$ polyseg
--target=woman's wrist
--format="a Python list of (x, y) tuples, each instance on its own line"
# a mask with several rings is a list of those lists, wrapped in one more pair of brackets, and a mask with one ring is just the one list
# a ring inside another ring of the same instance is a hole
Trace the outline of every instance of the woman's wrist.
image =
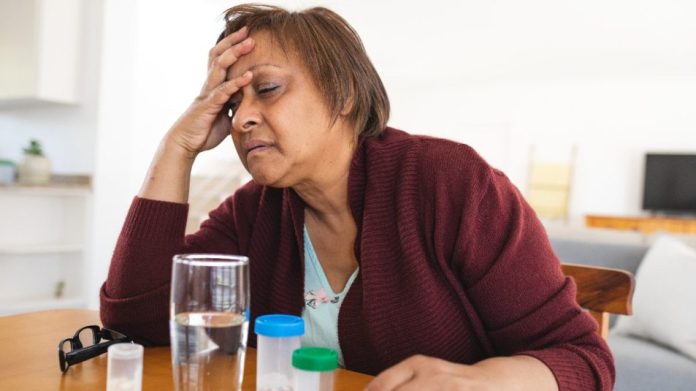
[(177, 143), (172, 141), (169, 137), (165, 137), (160, 144), (158, 149), (151, 163), (149, 170), (138, 195), (143, 198), (164, 201), (180, 203), (187, 203), (189, 191), (191, 170), (197, 154), (183, 148)]
[(510, 390), (539, 390), (558, 391), (558, 386), (555, 377), (550, 369), (541, 361), (531, 356), (521, 355), (516, 356), (490, 358), (479, 362), (473, 365), (488, 375), (484, 376), (489, 379), (494, 385), (493, 389)]
[(180, 160), (184, 163), (189, 163), (192, 165), (199, 153), (200, 152), (186, 146), (186, 144), (182, 139), (183, 137), (175, 135), (174, 130), (170, 130), (162, 140), (158, 148), (157, 154), (165, 155), (169, 158), (176, 160)]

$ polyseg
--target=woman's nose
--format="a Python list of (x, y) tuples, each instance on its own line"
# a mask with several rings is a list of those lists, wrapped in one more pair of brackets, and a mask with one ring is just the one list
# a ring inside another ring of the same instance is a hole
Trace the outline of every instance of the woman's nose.
[(232, 129), (239, 132), (248, 132), (261, 123), (261, 116), (259, 111), (252, 99), (248, 98), (244, 98), (239, 104), (236, 110), (234, 111), (232, 119)]

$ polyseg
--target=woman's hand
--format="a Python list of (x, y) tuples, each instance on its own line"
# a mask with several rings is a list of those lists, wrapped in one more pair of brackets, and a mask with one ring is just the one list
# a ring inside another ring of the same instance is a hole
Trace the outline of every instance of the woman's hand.
[(227, 103), (232, 95), (251, 82), (252, 76), (251, 72), (247, 72), (234, 79), (226, 80), (228, 69), (242, 56), (250, 52), (254, 46), (254, 40), (248, 36), (247, 27), (243, 28), (222, 39), (217, 45), (210, 50), (208, 64), (208, 75), (199, 95), (171, 128), (166, 137), (167, 143), (177, 148), (192, 159), (200, 152), (213, 148), (222, 142), (230, 133), (230, 121), (227, 111)]
[(226, 80), (229, 67), (254, 48), (254, 42), (248, 35), (247, 29), (243, 28), (222, 39), (209, 53), (208, 76), (200, 94), (171, 128), (160, 144), (138, 195), (143, 198), (178, 203), (188, 203), (191, 170), (196, 156), (201, 152), (217, 146), (230, 132), (231, 124), (227, 111), (227, 103), (232, 95), (251, 82), (252, 76), (249, 71), (234, 79)]
[(474, 366), (454, 363), (431, 357), (417, 355), (411, 357), (388, 369), (379, 374), (367, 387), (365, 391), (390, 391), (394, 390), (405, 391), (421, 391), (436, 390), (440, 391), (457, 390), (493, 390), (498, 389), (493, 385), (493, 380), (486, 370)]
[(558, 387), (554, 376), (550, 369), (541, 361), (531, 356), (521, 355), (506, 357), (495, 357), (484, 360), (472, 365), (458, 364), (427, 356), (417, 355), (409, 358), (379, 374), (367, 387), (365, 391), (389, 391), (396, 390), (400, 391), (457, 390), (514, 390), (557, 391)]

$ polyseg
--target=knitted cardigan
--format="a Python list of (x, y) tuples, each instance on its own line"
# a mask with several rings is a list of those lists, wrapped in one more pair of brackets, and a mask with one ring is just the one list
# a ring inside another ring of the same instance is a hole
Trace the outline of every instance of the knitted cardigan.
[[(347, 368), (373, 375), (416, 353), (470, 365), (488, 357), (524, 354), (538, 358), (552, 370), (561, 390), (611, 390), (615, 376), (612, 356), (604, 340), (595, 333), (597, 325), (575, 302), (575, 282), (564, 276), (541, 223), (513, 185), (500, 171), (492, 168), (468, 146), (446, 140), (412, 135), (388, 127), (381, 136), (361, 140), (350, 165), (348, 189), (350, 207), (358, 229), (354, 250), (361, 269), (341, 305), (338, 321), (338, 338)], [(304, 202), (291, 188), (282, 189), (260, 186), (252, 181), (239, 189), (210, 214), (197, 233), (184, 236), (188, 205), (134, 198), (119, 238), (107, 278), (100, 292), (102, 324), (153, 344), (169, 343), (168, 317), (172, 256), (177, 253), (210, 252), (247, 255), (250, 259), (251, 299), (250, 346), (256, 346), (252, 323), (257, 316), (269, 313), (301, 314), (303, 307), (304, 248), (303, 244)]]

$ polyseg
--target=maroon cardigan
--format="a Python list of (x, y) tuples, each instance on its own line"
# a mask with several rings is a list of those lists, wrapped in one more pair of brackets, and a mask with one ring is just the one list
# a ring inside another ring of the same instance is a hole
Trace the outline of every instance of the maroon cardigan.
[[(470, 147), (446, 140), (416, 136), (389, 128), (379, 137), (364, 139), (356, 150), (349, 172), (349, 203), (358, 228), (355, 250), (360, 270), (340, 309), (338, 324), (339, 341), (348, 369), (375, 374), (416, 353), (461, 363), (474, 363), (489, 357), (523, 354), (538, 358), (551, 368), (562, 390), (611, 390), (615, 376), (612, 356), (605, 342), (595, 333), (596, 323), (575, 303), (575, 284), (562, 274), (558, 260), (537, 217), (505, 175), (489, 166)], [(172, 255), (187, 252), (213, 252), (249, 255), (251, 282), (251, 317), (250, 344), (254, 347), (253, 319), (264, 313), (288, 313), (300, 315), (303, 308), (303, 246), (304, 202), (293, 190), (264, 187), (250, 182), (221, 204), (195, 234), (184, 236), (187, 205), (135, 198), (122, 229), (106, 281), (101, 290), (101, 317), (103, 324), (154, 344), (168, 344), (168, 308)]]

